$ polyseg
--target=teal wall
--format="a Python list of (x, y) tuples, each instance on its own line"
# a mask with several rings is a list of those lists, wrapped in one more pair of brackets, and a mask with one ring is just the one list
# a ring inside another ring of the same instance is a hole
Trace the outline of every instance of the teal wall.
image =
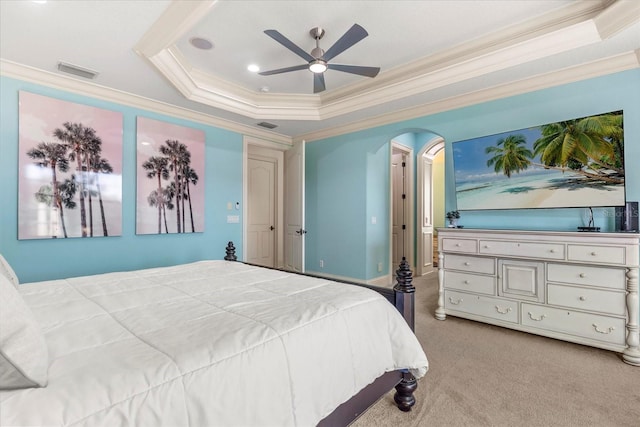
[[(305, 190), (305, 226), (307, 230), (305, 252), (305, 268), (309, 271), (316, 271), (349, 277), (365, 277), (366, 258), (364, 248), (366, 246), (367, 188), (366, 182), (368, 149), (376, 145), (366, 139), (356, 142), (336, 138), (324, 144), (309, 144), (306, 148), (305, 176), (314, 178), (307, 180)], [(324, 260), (324, 268), (320, 269), (319, 260)], [(349, 254), (348, 259), (344, 259), (344, 254)]]
[[(13, 267), (21, 282), (27, 282), (121, 270), (128, 270), (181, 263), (205, 259), (222, 259), (226, 242), (233, 240), (240, 256), (242, 248), (242, 221), (238, 224), (226, 224), (227, 202), (242, 201), (242, 135), (210, 126), (157, 114), (152, 112), (95, 99), (17, 80), (1, 77), (0, 85), (0, 251)], [(59, 239), (51, 240), (17, 240), (18, 165), (18, 90), (27, 91), (63, 100), (121, 112), (124, 118), (123, 153), (122, 235), (112, 237)], [(176, 235), (135, 235), (136, 147), (136, 119), (139, 115), (180, 125), (201, 129), (205, 132), (206, 148), (205, 192), (205, 229), (203, 233)]]
[[(233, 239), (241, 254), (242, 229), (240, 224), (226, 224), (226, 203), (242, 200), (242, 135), (214, 127), (8, 78), (0, 78), (0, 251), (14, 267), (21, 281), (25, 282), (119, 270), (126, 270), (222, 257), (225, 243)], [(421, 147), (421, 136), (433, 134), (441, 135), (446, 141), (445, 211), (455, 209), (451, 152), (451, 142), (567, 119), (622, 109), (625, 114), (627, 200), (640, 201), (640, 71), (638, 69), (498, 100), (308, 143), (306, 149), (306, 226), (308, 230), (305, 262), (308, 270), (365, 280), (388, 274), (389, 186), (389, 146), (391, 139), (407, 133), (416, 153)], [(123, 166), (123, 236), (91, 239), (17, 240), (18, 90), (24, 90), (64, 100), (122, 112), (124, 117)], [(135, 122), (138, 115), (205, 130), (206, 139), (206, 215), (205, 232), (194, 235), (135, 236)], [(572, 230), (585, 219), (582, 209), (555, 209), (551, 210), (465, 212), (460, 222), (468, 227)], [(610, 232), (613, 227), (613, 216), (607, 209), (595, 209), (596, 225)], [(377, 272), (377, 262), (383, 262), (383, 272)], [(324, 268), (320, 269), (318, 260), (324, 260)]]
[[(388, 192), (389, 162), (384, 163), (382, 156), (372, 159), (372, 153), (388, 151), (391, 138), (407, 133), (418, 135), (424, 132), (440, 135), (445, 139), (445, 187), (446, 211), (455, 209), (451, 147), (452, 142), (573, 118), (624, 109), (627, 200), (640, 201), (640, 69), (627, 71), (458, 109), (307, 143), (306, 205), (308, 234), (307, 239), (306, 263), (308, 270), (315, 270), (319, 259), (330, 257), (331, 262), (325, 262), (324, 273), (351, 277), (366, 280), (380, 275), (375, 268), (381, 252), (389, 251), (388, 240), (383, 248), (377, 237), (369, 239), (369, 233), (376, 235), (379, 228), (388, 230), (389, 224)], [(585, 225), (584, 209), (537, 209), (526, 210), (464, 212), (460, 223), (467, 227), (560, 230), (575, 230), (578, 225)], [(613, 231), (614, 223), (612, 209), (594, 209), (595, 225), (602, 227), (602, 231)], [(376, 233), (369, 220), (375, 211), (377, 216)], [(375, 184), (368, 186), (366, 181), (375, 179)]]

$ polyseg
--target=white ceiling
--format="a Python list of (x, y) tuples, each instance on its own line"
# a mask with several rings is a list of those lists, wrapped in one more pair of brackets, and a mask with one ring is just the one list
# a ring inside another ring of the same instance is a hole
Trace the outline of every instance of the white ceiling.
[[(338, 129), (350, 129), (443, 110), (498, 97), (640, 66), (640, 0), (558, 0), (288, 1), (208, 0), (194, 1), (128, 0), (74, 1), (50, 0), (45, 2), (1, 0), (0, 5), (0, 55), (3, 75), (19, 77), (24, 74), (67, 77), (93, 85), (89, 93), (104, 93), (103, 88), (115, 89), (120, 99), (129, 93), (262, 131), (256, 124), (264, 120), (279, 126), (265, 135), (283, 139), (320, 137)], [(262, 32), (274, 28), (308, 52), (316, 45), (308, 30), (319, 25), (327, 31), (319, 45), (326, 50), (356, 22), (365, 28), (370, 35), (333, 59), (332, 63), (381, 67), (381, 73), (373, 79), (330, 70), (325, 73), (327, 91), (313, 95), (311, 73), (306, 70), (264, 77), (246, 70), (251, 62), (266, 70), (302, 64), (306, 62)], [(100, 72), (96, 79), (89, 81), (57, 71), (59, 60)], [(203, 37), (215, 44), (212, 50), (197, 50), (188, 41), (193, 37)]]

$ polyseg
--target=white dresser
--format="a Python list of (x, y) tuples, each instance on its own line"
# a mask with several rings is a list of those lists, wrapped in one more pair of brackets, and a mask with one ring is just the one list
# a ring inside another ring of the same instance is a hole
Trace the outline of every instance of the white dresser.
[(559, 339), (621, 352), (624, 362), (640, 367), (638, 277), (640, 236), (636, 234), (464, 229), (438, 228), (439, 268), (439, 295), (436, 319), (443, 320), (449, 315), (466, 318)]

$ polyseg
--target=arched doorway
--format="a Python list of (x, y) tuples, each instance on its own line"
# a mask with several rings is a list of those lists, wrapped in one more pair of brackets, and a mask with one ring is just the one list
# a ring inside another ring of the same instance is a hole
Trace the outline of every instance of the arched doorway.
[(417, 166), (416, 179), (417, 183), (416, 200), (417, 209), (416, 246), (416, 264), (415, 275), (420, 276), (435, 271), (437, 248), (435, 242), (435, 228), (443, 225), (444, 201), (444, 138), (436, 136), (426, 142), (416, 156)]

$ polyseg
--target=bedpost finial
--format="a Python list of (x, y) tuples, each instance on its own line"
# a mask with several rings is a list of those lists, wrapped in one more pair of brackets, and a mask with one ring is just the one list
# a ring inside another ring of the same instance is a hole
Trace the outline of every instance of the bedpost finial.
[(408, 262), (407, 262), (405, 257), (403, 257), (398, 269), (396, 271), (397, 280), (397, 284), (394, 288), (395, 290), (408, 293), (415, 292), (415, 288), (412, 283), (412, 273)]
[(237, 260), (237, 256), (235, 254), (235, 248), (232, 241), (229, 241), (226, 248), (226, 255), (223, 260), (231, 261), (235, 261)]

